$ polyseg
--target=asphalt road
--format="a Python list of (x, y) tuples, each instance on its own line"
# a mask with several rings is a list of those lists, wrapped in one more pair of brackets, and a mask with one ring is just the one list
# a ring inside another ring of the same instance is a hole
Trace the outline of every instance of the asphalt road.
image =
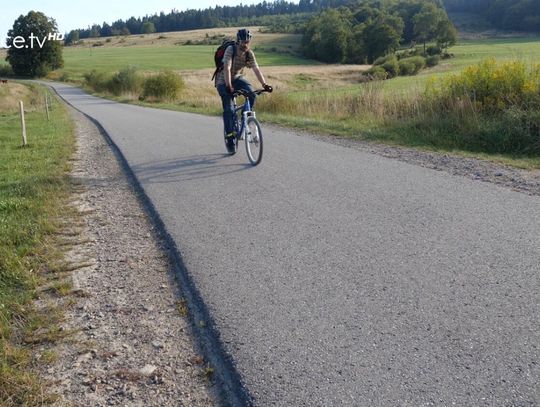
[(55, 89), (71, 104), (99, 122), (118, 146), (181, 252), (185, 266), (213, 318), (225, 351), (231, 356), (255, 406), (417, 406), (432, 405), (517, 406), (540, 405), (540, 198), (339, 146), (264, 125), (265, 155), (260, 166), (251, 167), (243, 150), (233, 158), (224, 154), (221, 119), (120, 104), (89, 96), (76, 89), (56, 83)]

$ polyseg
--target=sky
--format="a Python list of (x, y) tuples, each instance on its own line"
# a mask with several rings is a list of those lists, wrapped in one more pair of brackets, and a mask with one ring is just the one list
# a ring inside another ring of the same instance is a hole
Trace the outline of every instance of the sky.
[(125, 20), (132, 16), (137, 17), (154, 14), (163, 11), (167, 13), (174, 9), (181, 11), (189, 9), (203, 9), (220, 5), (227, 5), (231, 6), (241, 4), (247, 5), (259, 3), (263, 0), (223, 0), (219, 1), (205, 0), (157, 0), (153, 1), (143, 0), (120, 1), (108, 0), (93, 0), (85, 2), (75, 2), (71, 0), (43, 0), (39, 1), (33, 0), (24, 0), (17, 2), (7, 2), (1, 7), (0, 16), (0, 47), (6, 47), (5, 40), (7, 33), (13, 26), (14, 21), (21, 15), (26, 15), (30, 10), (40, 11), (56, 20), (60, 33), (65, 33), (78, 28), (85, 28), (94, 24), (111, 23), (119, 19)]

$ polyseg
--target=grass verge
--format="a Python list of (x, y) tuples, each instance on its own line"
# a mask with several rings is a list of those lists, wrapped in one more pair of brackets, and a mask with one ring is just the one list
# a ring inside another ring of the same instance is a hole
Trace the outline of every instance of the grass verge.
[[(36, 372), (40, 364), (54, 361), (50, 350), (44, 350), (44, 346), (66, 335), (58, 326), (62, 311), (46, 299), (53, 292), (43, 287), (58, 283), (62, 265), (62, 254), (54, 238), (61, 228), (61, 218), (65, 217), (70, 188), (69, 180), (70, 158), (74, 149), (73, 128), (66, 109), (53, 97), (49, 122), (45, 113), (44, 102), (46, 90), (35, 85), (10, 84), (9, 87), (17, 88), (17, 95), (25, 101), (26, 119), (29, 147), (21, 148), (20, 118), (14, 109), (8, 106), (0, 111), (0, 406), (34, 406), (47, 404), (54, 401), (54, 396), (48, 393), (47, 388)], [(35, 306), (38, 299), (42, 301), (42, 307)]]

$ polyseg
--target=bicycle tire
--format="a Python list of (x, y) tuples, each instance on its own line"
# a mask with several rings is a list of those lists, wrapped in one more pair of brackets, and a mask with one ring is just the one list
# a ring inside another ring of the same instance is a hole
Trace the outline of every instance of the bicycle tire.
[(245, 142), (247, 155), (249, 160), (252, 165), (257, 165), (261, 162), (263, 153), (263, 137), (259, 122), (255, 117), (248, 117), (246, 122), (245, 135)]

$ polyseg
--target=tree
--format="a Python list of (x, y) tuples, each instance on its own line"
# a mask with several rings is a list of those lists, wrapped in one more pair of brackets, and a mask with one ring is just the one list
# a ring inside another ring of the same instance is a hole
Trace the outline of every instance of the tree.
[(101, 26), (99, 25), (94, 24), (91, 28), (90, 30), (89, 37), (92, 38), (96, 38), (101, 36)]
[(348, 9), (327, 9), (317, 16), (313, 18), (307, 23), (305, 32), (302, 41), (303, 49), (306, 56), (328, 63), (339, 63), (344, 62), (347, 54), (347, 49), (351, 25), (350, 20), (352, 16)]
[[(58, 31), (55, 20), (46, 16), (41, 12), (31, 11), (25, 16), (21, 15), (14, 23), (13, 27), (8, 33), (7, 47), (9, 47), (6, 59), (11, 66), (14, 73), (20, 76), (39, 77), (44, 76), (51, 70), (57, 69), (63, 67), (62, 46), (61, 41), (53, 40), (48, 36), (52, 35), (56, 35)], [(25, 45), (21, 46), (21, 39), (24, 39)]]
[(66, 36), (65, 43), (66, 45), (70, 45), (75, 44), (79, 41), (80, 37), (79, 31), (77, 30), (73, 30)]
[(144, 22), (142, 25), (142, 33), (145, 34), (155, 33), (156, 31), (154, 23), (150, 22)]
[(368, 20), (363, 31), (365, 50), (368, 62), (372, 63), (375, 59), (379, 57), (395, 51), (398, 47), (403, 33), (404, 23), (400, 16), (387, 14), (386, 12), (380, 12), (376, 18)]
[(449, 19), (445, 19), (440, 21), (437, 27), (436, 34), (436, 41), (438, 46), (443, 50), (447, 49), (450, 46), (454, 45), (457, 41), (457, 30)]
[(425, 52), (426, 42), (434, 40), (437, 32), (437, 28), (442, 20), (447, 19), (445, 12), (431, 3), (427, 3), (422, 8), (420, 12), (414, 15), (412, 19), (414, 27), (414, 31), (415, 39), (424, 44), (424, 52)]

